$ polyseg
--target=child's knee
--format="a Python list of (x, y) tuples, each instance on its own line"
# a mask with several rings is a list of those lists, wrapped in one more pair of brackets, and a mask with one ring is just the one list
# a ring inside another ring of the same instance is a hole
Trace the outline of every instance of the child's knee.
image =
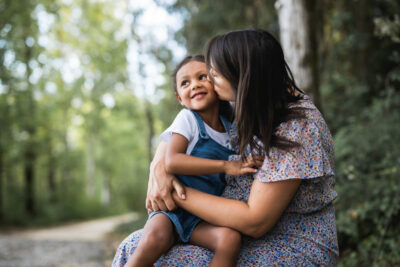
[(238, 250), (240, 249), (241, 245), (242, 238), (240, 233), (237, 231), (233, 230), (229, 228), (221, 228), (218, 235), (217, 248), (217, 249), (221, 249)]
[(164, 248), (168, 247), (172, 245), (174, 240), (173, 233), (169, 231), (166, 231), (162, 229), (151, 229), (147, 234), (143, 236), (141, 241), (139, 242), (143, 242), (143, 245), (150, 249)]

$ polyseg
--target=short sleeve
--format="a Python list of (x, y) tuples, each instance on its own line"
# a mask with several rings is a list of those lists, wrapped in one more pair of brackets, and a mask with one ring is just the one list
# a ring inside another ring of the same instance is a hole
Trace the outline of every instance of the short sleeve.
[(188, 141), (189, 142), (191, 142), (197, 134), (196, 131), (198, 131), (197, 128), (196, 121), (193, 114), (189, 110), (185, 109), (182, 109), (178, 114), (171, 125), (160, 135), (160, 139), (165, 142), (169, 142), (170, 139), (172, 135), (172, 133), (177, 133), (185, 137)]
[(310, 179), (334, 175), (333, 141), (330, 133), (321, 115), (317, 113), (317, 116), (312, 116), (312, 119), (297, 119), (287, 122), (281, 124), (277, 131), (277, 135), (284, 137), (301, 145), (287, 151), (274, 147), (270, 149), (269, 157), (266, 157), (262, 166), (254, 176), (255, 179), (264, 182), (272, 182), (290, 179)]

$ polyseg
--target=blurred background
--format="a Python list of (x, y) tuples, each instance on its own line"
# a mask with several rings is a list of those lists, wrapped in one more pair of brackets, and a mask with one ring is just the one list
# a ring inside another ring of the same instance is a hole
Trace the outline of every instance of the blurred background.
[[(2, 228), (44, 226), (125, 213), (129, 211), (144, 212), (149, 165), (158, 142), (158, 135), (170, 124), (180, 108), (173, 95), (171, 75), (173, 68), (185, 55), (202, 53), (206, 43), (212, 36), (231, 30), (249, 28), (261, 28), (269, 31), (281, 40), (287, 58), (301, 87), (311, 95), (322, 112), (334, 136), (338, 197), (335, 201), (339, 242), (341, 253), (340, 266), (392, 266), (400, 264), (400, 93), (400, 2), (396, 0), (323, 0), (282, 1), (266, 0), (219, 1), (203, 0), (0, 0), (0, 224)], [(297, 33), (304, 33), (300, 44), (294, 43)], [(292, 60), (301, 51), (306, 51), (302, 60)], [(293, 18), (305, 19), (304, 23), (296, 23)], [(127, 232), (135, 230), (131, 223)], [(309, 71), (301, 75), (301, 68)]]

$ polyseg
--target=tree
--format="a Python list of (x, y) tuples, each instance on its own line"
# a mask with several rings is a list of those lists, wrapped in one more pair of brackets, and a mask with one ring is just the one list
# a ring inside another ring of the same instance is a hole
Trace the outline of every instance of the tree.
[[(0, 120), (2, 127), (0, 134), (0, 219), (2, 223), (21, 224), (47, 223), (74, 218), (79, 218), (120, 211), (129, 207), (138, 207), (145, 190), (141, 180), (146, 176), (148, 165), (141, 159), (147, 144), (138, 141), (145, 132), (144, 111), (135, 107), (142, 107), (142, 102), (135, 97), (127, 85), (127, 33), (123, 18), (115, 17), (116, 12), (124, 12), (121, 3), (108, 2), (35, 0), (31, 1), (4, 1), (0, 3)], [(85, 175), (89, 165), (85, 161), (85, 155), (94, 164), (89, 176)], [(86, 193), (85, 188), (91, 188), (92, 197)]]
[(316, 23), (315, 19), (314, 8), (317, 3), (313, 0), (277, 0), (275, 4), (279, 19), (280, 37), (282, 48), (283, 48), (286, 60), (293, 73), (296, 82), (299, 87), (309, 93), (313, 98), (314, 102), (319, 109), (322, 110), (322, 105), (319, 90), (319, 75), (318, 68), (316, 34), (315, 28), (313, 27)]

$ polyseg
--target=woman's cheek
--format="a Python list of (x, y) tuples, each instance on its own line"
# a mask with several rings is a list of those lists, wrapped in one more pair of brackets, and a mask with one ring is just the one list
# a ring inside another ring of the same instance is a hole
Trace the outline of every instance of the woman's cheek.
[(229, 93), (225, 92), (218, 93), (217, 91), (218, 97), (221, 100), (230, 101), (234, 100), (233, 99)]
[(218, 94), (220, 99), (223, 100), (231, 101), (234, 100), (234, 94), (231, 88), (222, 87), (218, 87), (218, 89), (216, 89), (217, 94)]
[(220, 87), (216, 84), (214, 85), (214, 89), (219, 99), (224, 100), (225, 100), (224, 98), (224, 94)]

